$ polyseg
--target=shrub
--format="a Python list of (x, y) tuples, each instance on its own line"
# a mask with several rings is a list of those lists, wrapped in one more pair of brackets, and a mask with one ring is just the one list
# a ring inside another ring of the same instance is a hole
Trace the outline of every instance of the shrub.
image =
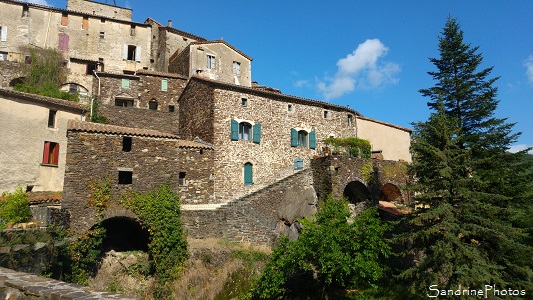
[(10, 193), (6, 192), (2, 193), (2, 200), (0, 200), (0, 229), (5, 229), (6, 223), (11, 222), (16, 223), (29, 221), (31, 219), (32, 215), (29, 207), (28, 196), (24, 191), (23, 193), (22, 187), (18, 186), (14, 193)]

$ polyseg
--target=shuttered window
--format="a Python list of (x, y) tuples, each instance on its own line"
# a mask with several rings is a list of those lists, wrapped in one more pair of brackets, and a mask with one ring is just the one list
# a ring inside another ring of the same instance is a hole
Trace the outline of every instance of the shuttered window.
[(253, 166), (250, 162), (244, 164), (244, 184), (247, 185), (252, 185), (253, 183)]
[(292, 128), (291, 129), (291, 146), (294, 147), (298, 146), (298, 131), (296, 129)]
[(89, 26), (89, 21), (88, 17), (83, 17), (82, 24), (82, 29), (87, 30)]
[(255, 124), (253, 127), (253, 142), (258, 144), (260, 143), (261, 135), (261, 124)]
[(59, 41), (58, 42), (58, 50), (63, 51), (68, 51), (69, 45), (69, 35), (66, 33), (59, 33), (58, 36)]
[(168, 81), (165, 79), (164, 78), (161, 82), (161, 91), (167, 91), (168, 89)]
[(235, 140), (235, 141), (239, 139), (238, 129), (239, 125), (239, 123), (235, 120), (231, 120), (231, 140)]
[(122, 80), (122, 88), (127, 89), (131, 88), (130, 87), (130, 79), (124, 78)]
[(58, 165), (59, 147), (59, 143), (52, 142), (48, 141), (45, 141), (44, 146), (43, 155), (43, 159), (42, 163), (48, 165)]
[(309, 148), (311, 149), (315, 149), (316, 147), (316, 133), (315, 131), (311, 131), (309, 134)]

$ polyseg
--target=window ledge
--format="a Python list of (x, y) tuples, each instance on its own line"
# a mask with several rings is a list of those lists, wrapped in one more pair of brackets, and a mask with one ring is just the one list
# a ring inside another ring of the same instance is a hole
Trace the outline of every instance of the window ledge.
[(59, 166), (56, 164), (46, 164), (42, 163), (39, 165), (47, 167), (53, 167), (57, 168)]

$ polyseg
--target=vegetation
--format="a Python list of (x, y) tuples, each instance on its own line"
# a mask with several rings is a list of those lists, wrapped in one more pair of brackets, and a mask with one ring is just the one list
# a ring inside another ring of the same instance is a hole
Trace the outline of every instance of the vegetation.
[(514, 213), (523, 209), (525, 185), (529, 180), (524, 177), (526, 166), (522, 163), (525, 152), (514, 154), (508, 152), (510, 145), (520, 135), (511, 133), (513, 125), (493, 116), (498, 103), (497, 88), (492, 86), (498, 78), (487, 79), (492, 68), (477, 71), (483, 57), (475, 52), (479, 49), (463, 42), (463, 32), (455, 19), (449, 18), (439, 39), (440, 58), (430, 58), (439, 71), (428, 73), (438, 82), (434, 87), (419, 91), (430, 99), (428, 106), (434, 111), (427, 121), (415, 123), (412, 148), (413, 156), (412, 172), (416, 177), (416, 182), (412, 188), (415, 193), (416, 210), (403, 223), (405, 231), (403, 238), (407, 243), (407, 253), (421, 253), (416, 264), (402, 271), (399, 277), (409, 283), (412, 289), (426, 292), (430, 285), (438, 285), (439, 289), (456, 289), (458, 285), (477, 288), (489, 284), (517, 289), (531, 289), (532, 278), (531, 263), (533, 259), (531, 245), (526, 244), (527, 233), (523, 229), (515, 227), (512, 222)]
[[(333, 295), (338, 288), (365, 288), (371, 286), (384, 276), (385, 267), (382, 263), (382, 259), (388, 257), (391, 252), (389, 245), (385, 242), (384, 235), (388, 227), (379, 220), (376, 207), (362, 212), (352, 223), (347, 222), (350, 215), (347, 200), (328, 198), (317, 213), (314, 221), (306, 218), (301, 221), (303, 228), (300, 236), (296, 241), (291, 241), (286, 237), (281, 237), (279, 241), (280, 245), (275, 248), (258, 284), (256, 293), (259, 298), (266, 299), (278, 299), (282, 297), (294, 298), (298, 294), (302, 293), (310, 296), (314, 294), (323, 299)], [(306, 281), (304, 291), (293, 290), (298, 281)]]
[(107, 124), (108, 122), (107, 118), (104, 116), (99, 114), (99, 103), (98, 99), (93, 99), (92, 106), (92, 111), (91, 122), (96, 123), (100, 123)]
[(23, 82), (15, 85), (14, 89), (18, 91), (61, 99), (72, 101), (79, 101), (78, 94), (73, 94), (59, 90), (61, 85), (66, 79), (66, 70), (64, 67), (64, 57), (59, 51), (51, 49), (47, 49), (29, 48), (31, 63), (26, 71), (26, 76)]
[(30, 220), (32, 215), (30, 209), (29, 210), (28, 196), (22, 189), (19, 185), (16, 190), (12, 193), (6, 192), (2, 193), (0, 201), (0, 230), (5, 229), (8, 222), (9, 223), (14, 223), (25, 222)]
[(324, 140), (324, 142), (327, 145), (333, 147), (333, 152), (345, 151), (344, 154), (348, 156), (364, 158), (371, 158), (371, 143), (367, 140), (353, 137), (347, 138), (337, 138), (330, 137)]
[(130, 195), (123, 197), (122, 204), (133, 211), (137, 215), (142, 226), (147, 229), (150, 235), (149, 253), (152, 261), (151, 262), (157, 278), (158, 285), (154, 296), (158, 299), (169, 298), (169, 283), (176, 279), (184, 267), (189, 254), (187, 250), (187, 242), (182, 228), (180, 216), (180, 203), (178, 195), (168, 186), (162, 185), (159, 189), (140, 194), (134, 192)]

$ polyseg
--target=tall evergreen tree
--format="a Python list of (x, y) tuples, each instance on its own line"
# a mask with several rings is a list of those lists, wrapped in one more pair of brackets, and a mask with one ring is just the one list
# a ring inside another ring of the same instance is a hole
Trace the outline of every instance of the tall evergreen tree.
[(497, 88), (492, 86), (498, 78), (486, 79), (493, 68), (477, 71), (483, 56), (475, 53), (479, 49), (463, 43), (463, 33), (455, 19), (449, 18), (439, 39), (440, 58), (430, 58), (439, 71), (429, 73), (437, 82), (434, 87), (419, 91), (430, 99), (428, 106), (435, 111), (427, 121), (415, 124), (412, 147), (413, 159), (412, 167), (416, 180), (412, 188), (416, 193), (415, 201), (417, 208), (405, 221), (407, 230), (403, 237), (409, 242), (409, 253), (420, 253), (419, 258), (411, 268), (403, 271), (400, 277), (407, 279), (416, 287), (427, 290), (428, 286), (436, 284), (443, 289), (457, 289), (459, 284), (463, 287), (481, 288), (486, 284), (495, 284), (500, 287), (531, 288), (532, 274), (531, 270), (532, 248), (523, 242), (527, 240), (527, 231), (512, 226), (513, 212), (522, 208), (513, 204), (523, 195), (528, 179), (522, 175), (523, 166), (519, 162), (525, 153), (514, 154), (507, 152), (511, 144), (520, 135), (511, 133), (513, 125), (493, 116), (497, 105)]

